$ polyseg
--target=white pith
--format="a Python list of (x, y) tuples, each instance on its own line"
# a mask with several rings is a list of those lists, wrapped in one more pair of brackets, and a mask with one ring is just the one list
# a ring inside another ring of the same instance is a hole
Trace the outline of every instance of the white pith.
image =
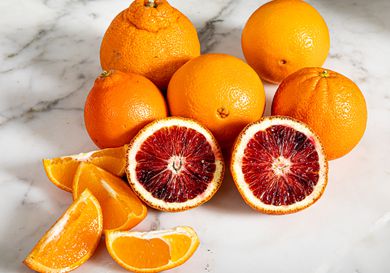
[[(132, 144), (128, 152), (128, 170), (129, 182), (134, 188), (134, 190), (140, 194), (142, 198), (152, 206), (158, 208), (163, 208), (167, 210), (179, 210), (194, 207), (212, 197), (221, 183), (218, 183), (223, 175), (224, 165), (222, 156), (220, 150), (215, 144), (215, 140), (209, 131), (208, 131), (196, 122), (189, 119), (173, 118), (167, 118), (169, 119), (160, 120), (148, 126), (146, 130), (142, 130), (134, 139)], [(204, 192), (196, 197), (184, 202), (176, 202), (170, 203), (156, 198), (139, 183), (136, 174), (136, 161), (135, 157), (144, 141), (155, 132), (163, 128), (171, 127), (172, 126), (176, 126), (190, 128), (202, 134), (206, 139), (210, 145), (216, 158), (215, 159), (215, 163), (216, 167), (213, 178)]]
[(291, 165), (291, 161), (288, 159), (282, 156), (280, 156), (274, 160), (272, 164), (272, 169), (276, 175), (281, 176), (286, 174), (289, 172)]
[(77, 161), (85, 162), (90, 160), (88, 159), (92, 158), (90, 157), (97, 151), (90, 151), (92, 152), (81, 153), (73, 155), (67, 156), (65, 157), (68, 157)]
[[(181, 261), (187, 259), (190, 253), (189, 253), (195, 244), (198, 244), (198, 237), (195, 231), (191, 227), (185, 226), (180, 226), (170, 229), (145, 232), (118, 231), (115, 231), (106, 233), (107, 239), (109, 243), (109, 248), (113, 250), (113, 244), (117, 238), (126, 237), (133, 237), (148, 240), (156, 238), (163, 240), (168, 246), (171, 252), (171, 242), (162, 236), (167, 236), (175, 234), (179, 234), (185, 235), (191, 239), (191, 244), (187, 251), (188, 252), (179, 259), (175, 261), (170, 260), (167, 264), (163, 266), (166, 269), (170, 268), (173, 263), (181, 263)], [(148, 268), (144, 268), (145, 272), (149, 272)], [(121, 263), (125, 264), (125, 262), (121, 260)], [(150, 272), (154, 272), (152, 267)]]
[[(327, 182), (327, 162), (322, 149), (319, 145), (319, 141), (316, 135), (311, 132), (309, 128), (293, 120), (285, 118), (274, 118), (264, 118), (261, 122), (255, 123), (246, 128), (241, 134), (240, 140), (236, 143), (235, 150), (232, 157), (232, 168), (235, 174), (235, 182), (241, 194), (243, 194), (249, 204), (260, 210), (265, 210), (270, 212), (274, 212), (294, 210), (298, 210), (311, 204), (321, 195)], [(278, 125), (289, 126), (303, 133), (308, 137), (312, 137), (315, 141), (315, 148), (318, 154), (319, 160), (319, 179), (312, 193), (304, 199), (298, 202), (288, 205), (284, 205), (278, 206), (265, 204), (253, 194), (245, 180), (242, 170), (242, 159), (244, 155), (244, 151), (248, 143), (258, 131), (263, 131), (272, 125)]]
[(185, 162), (185, 158), (180, 156), (173, 156), (168, 160), (167, 165), (168, 163), (167, 169), (174, 173), (180, 173), (184, 168)]

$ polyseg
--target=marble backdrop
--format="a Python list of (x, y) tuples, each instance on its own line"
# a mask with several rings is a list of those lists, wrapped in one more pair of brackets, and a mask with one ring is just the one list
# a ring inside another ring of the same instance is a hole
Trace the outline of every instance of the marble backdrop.
[[(369, 117), (367, 131), (359, 146), (343, 158), (330, 163), (329, 184), (323, 197), (314, 206), (297, 214), (285, 216), (270, 216), (257, 213), (246, 206), (235, 189), (230, 178), (226, 178), (221, 189), (210, 202), (198, 208), (180, 213), (161, 213), (151, 210), (146, 220), (135, 229), (140, 230), (167, 228), (177, 225), (190, 225), (196, 229), (201, 239), (201, 245), (191, 260), (170, 272), (288, 272), (343, 273), (390, 272), (390, 124), (390, 1), (384, 0), (319, 0), (309, 2), (320, 11), (328, 24), (331, 34), (331, 50), (324, 67), (337, 71), (353, 79), (362, 90), (367, 100)], [(105, 30), (115, 15), (129, 5), (129, 1), (85, 0), (1, 0), (0, 5), (0, 150), (0, 272), (30, 272), (21, 262), (36, 242), (71, 202), (71, 196), (52, 185), (46, 177), (41, 162), (42, 157), (54, 157), (96, 149), (86, 134), (83, 122), (83, 107), (86, 96), (101, 69), (99, 65), (99, 45)], [(203, 52), (223, 52), (243, 58), (240, 42), (242, 28), (249, 15), (264, 1), (244, 0), (173, 0), (170, 2), (188, 16), (197, 27)], [(109, 256), (102, 244), (92, 259), (74, 272), (125, 272)], [(267, 115), (276, 86), (266, 84), (267, 102)]]

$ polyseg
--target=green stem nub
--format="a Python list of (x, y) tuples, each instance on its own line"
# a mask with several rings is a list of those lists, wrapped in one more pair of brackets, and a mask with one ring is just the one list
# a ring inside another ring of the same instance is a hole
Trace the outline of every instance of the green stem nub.
[(107, 70), (103, 71), (100, 75), (101, 78), (105, 78), (111, 75), (112, 74), (112, 70), (106, 71)]
[(330, 76), (328, 71), (327, 70), (323, 70), (320, 74), (320, 76), (324, 78), (328, 78)]
[(157, 5), (154, 0), (145, 0), (145, 6), (147, 7), (151, 7), (156, 8), (157, 6)]

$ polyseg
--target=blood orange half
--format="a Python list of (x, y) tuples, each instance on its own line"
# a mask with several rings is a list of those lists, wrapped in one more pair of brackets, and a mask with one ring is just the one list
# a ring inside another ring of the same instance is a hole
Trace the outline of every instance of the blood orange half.
[(172, 117), (154, 121), (142, 129), (133, 139), (129, 146), (127, 154), (127, 166), (126, 171), (129, 183), (135, 192), (145, 203), (154, 208), (165, 211), (181, 211), (198, 206), (209, 200), (219, 188), (224, 176), (224, 162), (219, 145), (209, 130), (194, 120), (176, 117)]
[(233, 178), (239, 191), (246, 202), (255, 209), (268, 214), (284, 214), (296, 212), (309, 206), (320, 198), (327, 184), (328, 165), (323, 148), (317, 135), (305, 124), (290, 118), (278, 116), (264, 118), (247, 126), (238, 137), (235, 144), (230, 165)]

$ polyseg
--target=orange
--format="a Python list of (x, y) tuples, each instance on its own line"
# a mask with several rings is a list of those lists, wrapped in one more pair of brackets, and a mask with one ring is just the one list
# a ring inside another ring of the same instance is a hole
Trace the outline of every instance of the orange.
[(306, 123), (318, 134), (324, 147), (326, 155), (329, 160), (335, 159), (343, 156), (352, 150), (358, 143), (365, 132), (367, 120), (367, 109), (365, 100), (363, 94), (355, 83), (346, 77), (340, 74), (327, 69), (319, 68), (304, 68), (286, 78), (280, 85), (274, 97), (272, 105), (272, 114), (290, 116)]
[(58, 187), (66, 191), (71, 192), (72, 190), (73, 179), (80, 162), (90, 162), (95, 165), (98, 166), (115, 175), (120, 176), (124, 176), (126, 161), (125, 156), (127, 147), (125, 146), (115, 148), (109, 148), (101, 150), (56, 158), (48, 159), (43, 159), (44, 168), (49, 179)]
[(133, 139), (129, 146), (127, 154), (127, 163), (126, 172), (129, 184), (136, 194), (146, 203), (153, 208), (164, 211), (183, 211), (199, 206), (212, 198), (221, 185), (225, 171), (225, 165), (221, 150), (213, 135), (204, 126), (193, 120), (180, 117), (171, 117), (157, 120), (145, 126)]
[(68, 272), (78, 267), (89, 259), (95, 250), (100, 240), (102, 232), (103, 224), (102, 212), (99, 204), (96, 198), (87, 190), (80, 195), (80, 196), (45, 234), (25, 259), (24, 263), (33, 270), (40, 272), (53, 273)]
[(176, 267), (182, 264), (190, 258), (197, 248), (199, 244), (199, 240), (196, 233), (192, 228), (184, 226), (180, 226), (173, 229), (145, 232), (113, 231), (106, 232), (106, 244), (108, 252), (117, 263), (126, 269), (133, 272), (158, 272)]
[(167, 108), (163, 96), (155, 85), (145, 77), (131, 73), (125, 73), (118, 71), (103, 72), (96, 80), (95, 83), (86, 100), (84, 111), (84, 115), (85, 125), (89, 135), (96, 145), (101, 148), (107, 148), (118, 147), (123, 145), (129, 143), (133, 136), (146, 124), (158, 118), (162, 118), (167, 116)]
[(242, 129), (249, 123), (259, 119), (263, 113), (265, 105), (265, 95), (263, 85), (260, 79), (256, 73), (251, 67), (241, 60), (235, 57), (224, 54), (207, 54), (193, 59), (181, 67), (174, 75), (169, 84), (167, 96), (170, 110), (172, 115), (191, 118), (196, 120), (208, 127), (220, 143), (223, 148), (228, 148)]
[(322, 195), (327, 184), (328, 172), (328, 163), (319, 137), (305, 124), (292, 118), (279, 116), (265, 117), (245, 127), (236, 140), (232, 155), (230, 167), (233, 179), (242, 197), (247, 204), (258, 211), (269, 214), (284, 214), (293, 213), (304, 209), (315, 203)]
[(73, 196), (75, 200), (85, 189), (90, 190), (98, 200), (102, 208), (104, 220), (104, 229), (120, 230), (131, 229), (145, 218), (147, 213), (147, 209), (131, 190), (129, 186), (121, 179), (98, 167), (97, 167), (90, 163), (82, 162), (78, 168), (74, 178), (73, 189)]
[(200, 55), (200, 45), (196, 29), (188, 18), (170, 5), (167, 1), (163, 0), (148, 1), (140, 0), (135, 0), (130, 6), (115, 17), (106, 32), (103, 38), (100, 51), (100, 57), (101, 65), (104, 70), (115, 69), (127, 72), (131, 72), (143, 75), (151, 80), (160, 88), (166, 88), (171, 77), (176, 70), (185, 63), (192, 58)]
[(326, 23), (317, 10), (307, 3), (299, 0), (276, 0), (267, 3), (258, 8), (251, 16), (248, 20), (242, 32), (242, 46), (243, 52), (248, 63), (255, 69), (262, 79), (274, 83), (278, 83), (290, 74), (304, 67), (315, 66), (321, 66), (324, 62), (328, 54), (330, 46), (329, 32)]

